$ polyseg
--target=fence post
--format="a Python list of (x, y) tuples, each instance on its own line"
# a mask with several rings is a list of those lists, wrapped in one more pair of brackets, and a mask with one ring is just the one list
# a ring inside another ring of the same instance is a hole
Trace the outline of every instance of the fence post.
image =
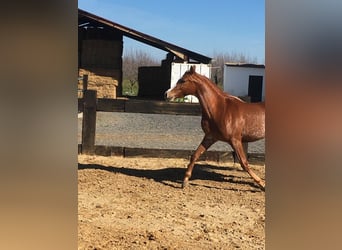
[(93, 155), (95, 152), (95, 141), (96, 119), (96, 101), (97, 103), (96, 97), (97, 93), (96, 90), (87, 90), (84, 92), (83, 101), (83, 110), (82, 131), (82, 154), (88, 154)]
[(83, 76), (83, 93), (88, 90), (88, 75), (86, 74), (84, 75)]

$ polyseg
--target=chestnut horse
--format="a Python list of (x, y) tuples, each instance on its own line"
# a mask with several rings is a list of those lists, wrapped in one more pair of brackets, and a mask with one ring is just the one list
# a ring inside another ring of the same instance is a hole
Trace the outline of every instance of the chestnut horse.
[(165, 97), (169, 100), (173, 100), (176, 98), (181, 98), (187, 95), (195, 95), (199, 100), (202, 112), (201, 126), (205, 134), (202, 141), (193, 155), (192, 155), (186, 171), (183, 182), (183, 188), (187, 185), (195, 163), (202, 154), (212, 145), (218, 141), (223, 141), (229, 143), (237, 154), (241, 166), (255, 181), (264, 191), (265, 185), (263, 180), (256, 174), (249, 167), (246, 155), (243, 148), (243, 142), (252, 142), (261, 139), (265, 137), (265, 102), (255, 103), (247, 103), (236, 97), (225, 93), (206, 77), (195, 72), (195, 68), (193, 65), (178, 81), (175, 87), (165, 92)]

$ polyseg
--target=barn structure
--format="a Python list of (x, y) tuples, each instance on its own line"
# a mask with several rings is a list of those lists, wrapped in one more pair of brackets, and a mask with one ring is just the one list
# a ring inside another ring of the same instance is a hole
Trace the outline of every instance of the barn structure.
[(226, 63), (224, 66), (224, 91), (229, 93), (233, 95), (242, 97), (245, 96), (249, 96), (251, 102), (255, 102), (264, 101), (265, 97), (265, 65), (259, 64), (254, 64)]
[(208, 64), (211, 62), (211, 58), (167, 42), (154, 37), (132, 29), (80, 9), (78, 9), (78, 60), (79, 76), (88, 74), (88, 88), (97, 90), (98, 98), (109, 98), (114, 99), (122, 95), (122, 85), (123, 79), (122, 62), (122, 58), (124, 46), (123, 41), (123, 37), (127, 37), (162, 50), (166, 52), (166, 58), (162, 61), (160, 66), (150, 67), (140, 67), (138, 72), (139, 90), (139, 96), (144, 98), (157, 99), (163, 98), (164, 92), (170, 87), (171, 77), (171, 66), (173, 62), (183, 62)]

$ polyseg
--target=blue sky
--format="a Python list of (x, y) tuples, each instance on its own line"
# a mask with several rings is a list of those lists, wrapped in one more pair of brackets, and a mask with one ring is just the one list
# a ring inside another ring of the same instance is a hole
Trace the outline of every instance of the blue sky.
[[(265, 0), (217, 0), (213, 1), (195, 0), (178, 1), (136, 0), (78, 0), (78, 6), (79, 8), (136, 30), (210, 57), (216, 52), (221, 53), (241, 53), (252, 58), (256, 58), (258, 63), (264, 63), (265, 53)], [(143, 44), (128, 38), (124, 38), (124, 50), (128, 50), (137, 48), (148, 52), (158, 59), (163, 59), (166, 54), (165, 52)]]

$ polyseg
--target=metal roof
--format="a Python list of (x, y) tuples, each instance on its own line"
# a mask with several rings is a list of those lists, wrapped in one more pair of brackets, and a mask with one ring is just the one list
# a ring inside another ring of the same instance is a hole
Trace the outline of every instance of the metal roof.
[(236, 67), (254, 68), (265, 68), (265, 65), (261, 64), (244, 63), (236, 63), (232, 62), (228, 62), (224, 64), (227, 66)]
[(100, 27), (101, 26), (105, 26), (116, 29), (116, 30), (120, 31), (123, 35), (138, 41), (149, 45), (165, 51), (170, 52), (176, 56), (188, 62), (190, 59), (194, 60), (198, 62), (207, 64), (211, 62), (211, 58), (189, 50), (167, 42), (154, 37), (135, 30), (114, 22), (95, 15), (80, 9), (78, 9), (78, 26), (80, 27), (88, 25), (96, 26)]

